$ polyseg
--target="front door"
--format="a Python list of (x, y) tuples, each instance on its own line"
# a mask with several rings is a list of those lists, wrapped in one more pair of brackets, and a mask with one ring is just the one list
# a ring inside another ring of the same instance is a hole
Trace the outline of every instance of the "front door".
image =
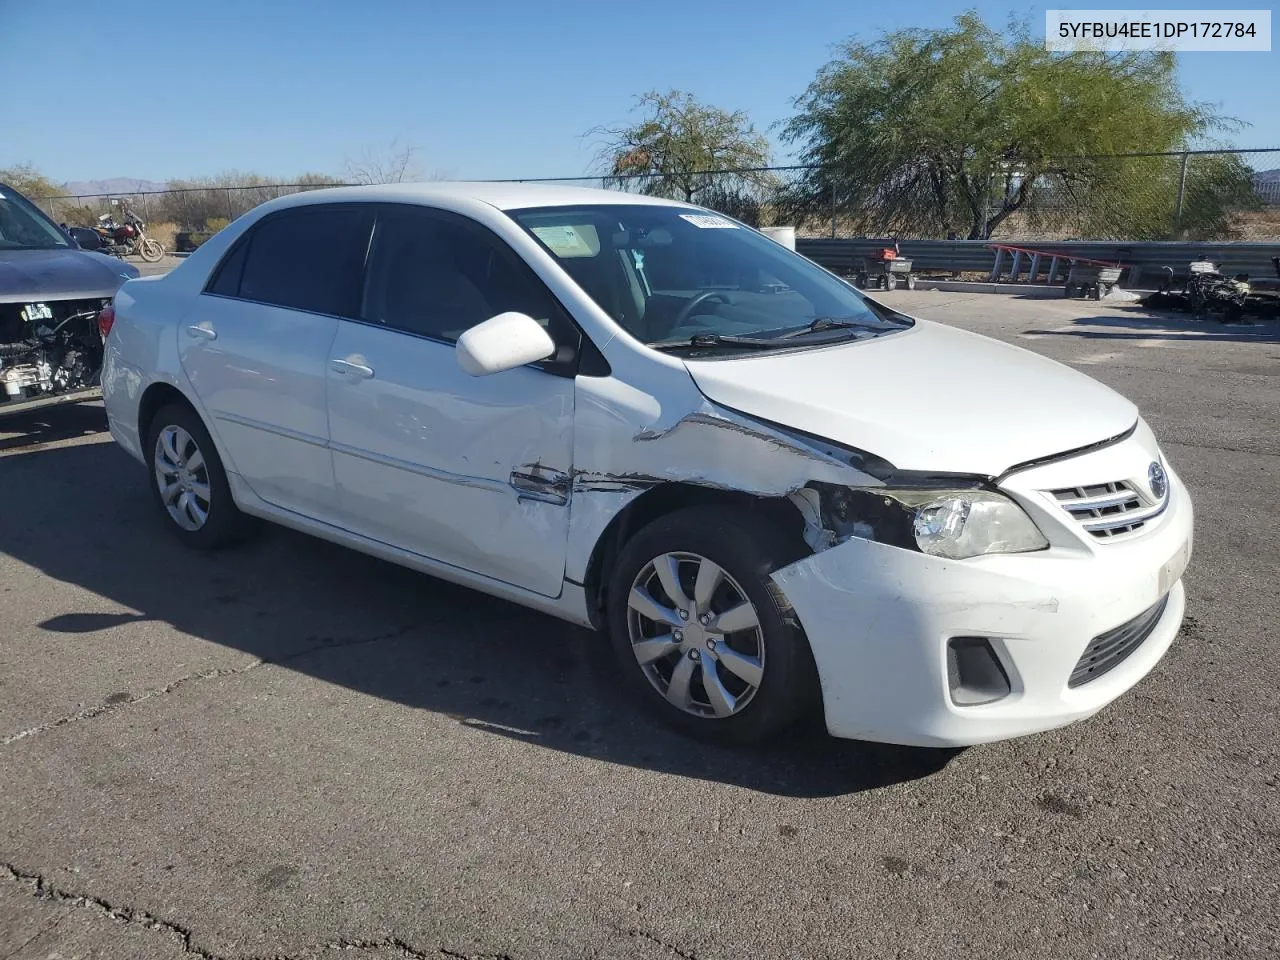
[(268, 216), (249, 230), (228, 254), (195, 307), (179, 326), (179, 351), (183, 369), (212, 420), (209, 425), (229, 456), (228, 468), (240, 474), (253, 491), (266, 502), (325, 521), (333, 521), (338, 502), (328, 447), (327, 394), (328, 359), (341, 316), (355, 316), (359, 305), (362, 267), (372, 221), (372, 211), (360, 205), (336, 204), (294, 208)]
[(547, 596), (558, 596), (563, 578), (568, 528), (574, 389), (574, 379), (532, 365), (484, 377), (466, 375), (456, 361), (454, 342), (464, 330), (503, 311), (518, 310), (546, 323), (555, 338), (572, 329), (547, 289), (501, 240), (471, 220), (423, 207), (387, 206), (379, 213), (370, 251), (360, 320), (340, 322), (329, 356), (328, 395), (330, 441), (343, 525), (368, 537)]

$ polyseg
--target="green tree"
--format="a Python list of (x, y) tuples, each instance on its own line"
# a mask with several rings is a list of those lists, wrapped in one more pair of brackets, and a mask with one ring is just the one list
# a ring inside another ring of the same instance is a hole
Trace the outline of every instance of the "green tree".
[(55, 183), (38, 171), (31, 164), (20, 164), (0, 169), (0, 181), (7, 184), (32, 201), (42, 200), (62, 195), (64, 191), (61, 186)]
[[(770, 150), (767, 140), (757, 132), (743, 111), (730, 112), (700, 103), (692, 95), (675, 89), (667, 92), (649, 91), (638, 97), (636, 108), (643, 116), (638, 123), (619, 127), (598, 127), (589, 132), (601, 140), (596, 162), (607, 179), (636, 179), (643, 193), (692, 201), (705, 191), (731, 191), (736, 187), (770, 188), (776, 183), (770, 173), (757, 169), (770, 165)], [(725, 170), (744, 171), (730, 174), (717, 173)]]
[[(1054, 211), (1108, 232), (1124, 230), (1123, 220), (1137, 218), (1150, 232), (1158, 222), (1171, 231), (1177, 186), (1157, 191), (1135, 179), (1135, 168), (1097, 157), (1177, 150), (1234, 123), (1186, 100), (1177, 83), (1175, 59), (1170, 53), (1049, 53), (1023, 22), (1013, 22), (1005, 33), (990, 29), (974, 11), (960, 15), (948, 29), (898, 29), (871, 43), (849, 41), (794, 103), (798, 112), (784, 127), (783, 138), (800, 146), (802, 161), (819, 166), (802, 177), (788, 198), (800, 214), (828, 209), (833, 200), (865, 230), (936, 235), (957, 227), (971, 239), (985, 239), (1015, 212), (1034, 217)], [(1222, 210), (1202, 209), (1196, 216), (1220, 223)]]

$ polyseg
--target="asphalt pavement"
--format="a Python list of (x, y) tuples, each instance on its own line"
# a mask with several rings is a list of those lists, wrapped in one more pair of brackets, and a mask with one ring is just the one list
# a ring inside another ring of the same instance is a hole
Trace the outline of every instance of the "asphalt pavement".
[(1275, 516), (1280, 479), (1280, 330), (1154, 319), (1132, 306), (903, 290), (889, 295), (906, 310), (1008, 340), (1076, 366), (1136, 400), (1192, 490), (1198, 512), (1185, 627), (1167, 657), (1140, 685), (1092, 720), (1043, 735), (961, 751), (912, 750), (832, 740), (810, 729), (763, 749), (709, 748), (662, 729), (625, 697), (601, 638), (532, 612), (277, 528), (235, 551), (205, 556), (181, 548), (150, 501), (143, 469), (108, 440), (99, 403), (56, 407), (0, 424), (0, 959), (167, 958), (568, 958), (917, 957), (1138, 958), (1273, 957), (1280, 951), (1280, 799), (1277, 780), (1280, 648), (1275, 635), (1280, 547)]

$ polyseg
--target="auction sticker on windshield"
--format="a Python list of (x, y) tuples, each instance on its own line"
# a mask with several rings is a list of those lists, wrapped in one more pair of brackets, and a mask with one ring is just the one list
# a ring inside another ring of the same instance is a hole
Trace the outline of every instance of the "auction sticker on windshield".
[(681, 218), (700, 228), (737, 228), (737, 224), (723, 218), (709, 215), (697, 214), (680, 214)]
[(597, 231), (591, 224), (577, 225), (534, 226), (529, 229), (559, 258), (592, 257), (600, 252), (600, 243)]

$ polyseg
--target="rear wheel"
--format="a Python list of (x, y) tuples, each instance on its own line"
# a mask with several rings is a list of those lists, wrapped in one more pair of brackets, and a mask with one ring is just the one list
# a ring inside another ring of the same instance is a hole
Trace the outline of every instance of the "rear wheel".
[(804, 554), (802, 545), (771, 527), (752, 521), (733, 508), (702, 507), (683, 510), (661, 518), (639, 532), (624, 548), (611, 574), (608, 599), (609, 634), (627, 682), (644, 702), (669, 723), (693, 735), (714, 740), (759, 741), (782, 731), (818, 700), (817, 674), (808, 643), (785, 597), (771, 580), (771, 573)]
[(242, 540), (252, 529), (253, 521), (238, 509), (233, 501), (224, 469), (212, 440), (198, 415), (186, 405), (170, 404), (158, 411), (150, 423), (147, 434), (147, 448), (151, 461), (151, 488), (157, 502), (165, 513), (169, 528), (184, 542), (193, 547), (211, 549)]

